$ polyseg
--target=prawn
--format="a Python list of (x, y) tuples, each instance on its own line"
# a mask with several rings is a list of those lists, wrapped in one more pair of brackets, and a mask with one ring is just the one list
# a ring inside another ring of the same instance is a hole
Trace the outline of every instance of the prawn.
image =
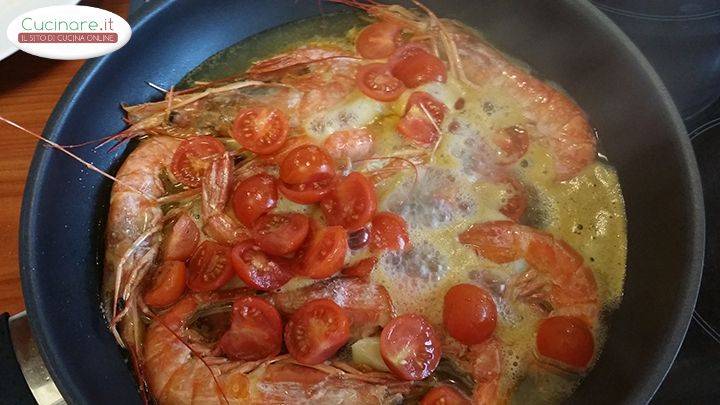
[(231, 244), (248, 235), (247, 230), (241, 227), (234, 218), (225, 212), (231, 186), (234, 166), (229, 153), (225, 152), (221, 157), (214, 159), (202, 178), (201, 186), (202, 190), (202, 198), (201, 211), (204, 227), (203, 231), (213, 239), (224, 244)]
[[(250, 362), (237, 361), (218, 356), (213, 344), (200, 337), (192, 328), (192, 321), (208, 309), (227, 303), (228, 293), (189, 294), (161, 315), (156, 315), (147, 330), (144, 341), (145, 374), (151, 392), (160, 404), (181, 404), (200, 403), (221, 404), (310, 403), (333, 404), (372, 404), (381, 403), (407, 389), (409, 384), (398, 382), (391, 374), (377, 372), (364, 374), (356, 370), (348, 371), (330, 364), (307, 366), (299, 364), (286, 355)], [(248, 293), (243, 290), (233, 295)]]

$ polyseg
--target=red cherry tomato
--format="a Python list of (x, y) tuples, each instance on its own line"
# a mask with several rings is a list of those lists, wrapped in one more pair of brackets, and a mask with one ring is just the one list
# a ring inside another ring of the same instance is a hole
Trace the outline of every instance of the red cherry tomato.
[(328, 194), (324, 196), (320, 202), (320, 206), (324, 214), (326, 221), (329, 225), (340, 225), (350, 232), (358, 230), (364, 227), (372, 218), (375, 213), (377, 204), (377, 199), (374, 186), (365, 176), (357, 172), (353, 172), (338, 181)]
[(471, 401), (464, 395), (455, 388), (448, 386), (439, 386), (433, 388), (424, 396), (420, 402), (420, 405), (471, 405)]
[(301, 253), (302, 259), (299, 266), (295, 270), (298, 275), (318, 279), (326, 278), (331, 276), (341, 270), (348, 247), (347, 242), (347, 233), (341, 226), (331, 226), (329, 227), (321, 228), (314, 232), (309, 244)]
[(233, 125), (232, 136), (242, 147), (255, 153), (263, 155), (274, 153), (281, 149), (286, 140), (289, 129), (288, 119), (283, 112), (275, 108), (257, 107), (241, 109), (236, 117)]
[(372, 227), (370, 237), (370, 245), (369, 247), (371, 252), (379, 252), (385, 250), (393, 250), (398, 251), (410, 248), (410, 240), (407, 231), (407, 224), (403, 218), (393, 213), (387, 212), (380, 212), (372, 220)]
[(447, 79), (446, 68), (444, 63), (438, 58), (419, 46), (410, 44), (400, 49), (394, 54), (389, 62), (391, 66), (392, 75), (402, 81), (407, 88), (414, 88), (426, 83), (434, 81), (444, 83)]
[(193, 219), (188, 214), (182, 214), (176, 220), (163, 240), (162, 249), (164, 261), (184, 261), (191, 256), (197, 247), (200, 235), (199, 229)]
[(557, 316), (545, 319), (540, 322), (536, 338), (536, 347), (539, 355), (565, 364), (576, 368), (583, 369), (587, 367), (593, 356), (594, 352), (594, 340), (593, 335), (588, 326), (582, 319), (576, 317), (566, 316)]
[(365, 95), (378, 101), (387, 102), (396, 100), (404, 92), (405, 88), (402, 82), (392, 75), (387, 64), (374, 63), (360, 67), (357, 72), (356, 81), (358, 87)]
[(527, 197), (524, 186), (514, 177), (507, 176), (501, 179), (499, 182), (505, 184), (508, 195), (505, 199), (505, 204), (500, 208), (500, 212), (515, 222), (519, 221), (525, 213), (527, 206)]
[(529, 137), (527, 132), (522, 127), (516, 126), (511, 126), (500, 131), (494, 134), (492, 141), (498, 149), (498, 154), (495, 160), (498, 165), (509, 165), (515, 163), (527, 152), (529, 145)]
[(372, 271), (377, 263), (378, 259), (375, 257), (370, 257), (361, 260), (347, 267), (342, 270), (342, 274), (351, 277), (365, 277), (369, 275)]
[(400, 40), (400, 36), (402, 28), (396, 24), (385, 22), (378, 22), (369, 25), (361, 31), (356, 40), (356, 50), (362, 57), (370, 59), (380, 59), (389, 57), (395, 51)]
[(238, 243), (230, 250), (230, 260), (232, 268), (240, 279), (250, 287), (258, 290), (267, 291), (278, 289), (287, 283), (293, 276), (290, 271), (291, 263), (285, 258), (266, 255), (253, 241), (249, 240)]
[(199, 136), (189, 138), (182, 141), (174, 153), (171, 165), (171, 171), (177, 180), (189, 187), (194, 188), (200, 186), (201, 180), (205, 171), (211, 164), (213, 159), (225, 152), (225, 148), (223, 144), (212, 136)]
[(429, 376), (436, 368), (442, 355), (440, 339), (428, 321), (420, 315), (414, 314), (406, 314), (395, 318), (386, 324), (381, 334), (380, 347), (382, 358), (390, 370), (398, 377), (404, 380), (421, 380)]
[(443, 315), (443, 325), (449, 334), (463, 344), (470, 345), (482, 343), (492, 335), (496, 327), (497, 317), (497, 311), (496, 306), (490, 294), (480, 287), (470, 284), (458, 284), (449, 289), (444, 298)]
[(293, 314), (285, 329), (285, 342), (289, 353), (298, 362), (309, 365), (318, 364), (333, 356), (340, 348), (346, 344), (350, 336), (350, 321), (344, 310), (331, 300), (327, 299), (317, 299), (306, 303)]
[(442, 123), (448, 109), (444, 104), (427, 93), (423, 92), (414, 92), (410, 97), (406, 106), (405, 114), (397, 125), (397, 131), (406, 138), (425, 146), (433, 145), (439, 137), (440, 133), (438, 129)]
[(192, 290), (198, 292), (210, 291), (215, 290), (225, 285), (233, 277), (233, 271), (229, 261), (229, 255), (230, 249), (215, 242), (205, 240), (198, 248), (191, 258), (188, 267), (188, 275), (187, 286)]
[(321, 200), (323, 196), (327, 194), (330, 190), (332, 185), (332, 179), (319, 182), (313, 182), (295, 185), (280, 183), (279, 188), (280, 192), (288, 199), (299, 204), (313, 204)]
[(269, 254), (282, 256), (295, 251), (300, 248), (306, 237), (309, 231), (309, 220), (307, 216), (299, 213), (290, 213), (288, 214), (270, 214), (260, 217), (255, 223), (252, 228), (251, 233), (258, 246), (265, 252)]
[(232, 198), (233, 209), (236, 216), (241, 223), (248, 227), (258, 218), (271, 210), (276, 206), (278, 198), (278, 192), (275, 178), (265, 173), (261, 173), (250, 177), (240, 182), (234, 190)]
[(330, 155), (320, 147), (313, 145), (305, 145), (292, 150), (285, 158), (280, 166), (280, 171), (279, 176), (283, 183), (294, 185), (325, 181), (334, 177), (335, 173), (334, 161)]
[(143, 296), (143, 300), (149, 307), (160, 308), (168, 306), (176, 302), (182, 295), (185, 290), (186, 268), (185, 263), (181, 261), (165, 261), (154, 271), (154, 275), (148, 287)]
[(253, 361), (275, 356), (280, 353), (282, 345), (282, 334), (283, 330), (281, 318), (277, 310), (264, 299), (257, 297), (243, 297), (236, 300), (233, 305), (230, 328), (219, 338), (218, 346), (229, 359), (245, 361)]

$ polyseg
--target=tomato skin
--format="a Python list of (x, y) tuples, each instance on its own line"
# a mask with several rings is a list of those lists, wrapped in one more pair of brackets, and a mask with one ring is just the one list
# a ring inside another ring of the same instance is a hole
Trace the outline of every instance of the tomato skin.
[(540, 322), (536, 338), (536, 348), (539, 355), (578, 369), (585, 369), (591, 361), (594, 354), (594, 337), (587, 324), (580, 318), (569, 316), (556, 316), (547, 318)]
[(326, 221), (329, 225), (339, 225), (351, 232), (361, 229), (370, 221), (375, 213), (377, 205), (377, 197), (375, 191), (374, 186), (365, 176), (358, 172), (352, 172), (347, 176), (338, 180), (328, 194), (324, 196), (320, 202), (320, 206), (325, 217)]
[(225, 285), (233, 277), (233, 271), (229, 259), (229, 255), (230, 249), (210, 240), (206, 240), (200, 245), (191, 258), (188, 267), (188, 272), (187, 287), (193, 291), (198, 292), (213, 291)]
[(240, 182), (233, 192), (232, 199), (232, 203), (234, 212), (239, 221), (247, 227), (250, 227), (254, 221), (271, 210), (277, 205), (278, 195), (278, 188), (275, 180), (270, 174), (261, 173), (250, 177)]
[(368, 257), (357, 262), (347, 267), (342, 270), (342, 274), (349, 277), (366, 277), (371, 273), (378, 261), (377, 257)]
[(282, 335), (283, 329), (281, 317), (277, 310), (264, 299), (257, 297), (243, 297), (236, 300), (233, 305), (230, 328), (222, 336), (218, 342), (219, 347), (227, 357), (234, 360), (253, 361), (275, 356), (280, 353), (282, 346)]
[(296, 274), (302, 276), (317, 279), (321, 279), (329, 277), (340, 271), (344, 263), (345, 256), (348, 249), (346, 232), (341, 226), (330, 226), (316, 230), (306, 248), (300, 254), (301, 258), (300, 265), (295, 267)]
[(434, 81), (444, 83), (446, 82), (447, 76), (445, 64), (438, 58), (417, 45), (410, 44), (400, 49), (392, 56), (390, 62), (392, 75), (402, 81), (407, 88), (415, 88), (423, 84)]
[(511, 126), (502, 130), (495, 134), (492, 138), (493, 143), (497, 146), (499, 154), (495, 159), (495, 162), (500, 165), (509, 165), (515, 163), (527, 152), (529, 145), (529, 136), (526, 130), (518, 126)]
[(330, 190), (333, 183), (331, 178), (331, 180), (319, 182), (312, 182), (303, 184), (293, 185), (282, 183), (279, 186), (280, 192), (288, 199), (299, 204), (313, 204), (319, 202)]
[(299, 249), (307, 236), (309, 231), (309, 218), (305, 215), (297, 213), (291, 213), (287, 214), (268, 214), (259, 218), (254, 224), (251, 231), (252, 236), (259, 247), (266, 253), (280, 256), (289, 254)]
[(443, 324), (447, 332), (454, 338), (463, 344), (470, 345), (482, 343), (492, 335), (496, 327), (497, 317), (497, 309), (491, 295), (480, 287), (470, 284), (458, 284), (449, 289), (444, 298), (443, 315)]
[(308, 365), (318, 364), (333, 356), (340, 348), (346, 344), (350, 337), (350, 321), (344, 310), (331, 300), (327, 299), (318, 299), (307, 302), (292, 315), (285, 328), (284, 336), (287, 349), (291, 356), (299, 362)]
[(163, 261), (185, 261), (193, 254), (198, 244), (200, 232), (194, 220), (187, 214), (183, 213), (176, 219), (167, 235), (163, 241), (162, 245)]
[(242, 109), (238, 112), (233, 125), (232, 136), (242, 147), (255, 153), (263, 155), (267, 154), (271, 154), (280, 150), (286, 141), (289, 128), (288, 120), (283, 112), (274, 108), (256, 107)]
[(390, 212), (380, 212), (372, 220), (372, 225), (369, 248), (371, 252), (380, 252), (384, 250), (402, 251), (410, 248), (411, 244), (407, 230), (407, 225), (404, 219), (398, 215)]
[(399, 42), (402, 29), (399, 25), (387, 22), (378, 22), (369, 25), (361, 31), (356, 40), (356, 50), (362, 57), (370, 59), (381, 59), (391, 56), (396, 49)]
[(420, 402), (420, 405), (471, 405), (471, 401), (464, 395), (454, 388), (449, 386), (438, 386), (433, 388), (424, 396)]
[(150, 285), (145, 292), (143, 296), (144, 303), (154, 308), (164, 308), (174, 303), (181, 297), (185, 290), (186, 274), (186, 267), (184, 262), (180, 261), (164, 261), (155, 271), (155, 275), (152, 280)]
[(289, 270), (291, 266), (290, 262), (285, 258), (266, 255), (252, 240), (248, 240), (236, 244), (231, 250), (229, 255), (232, 268), (237, 276), (247, 285), (257, 290), (266, 291), (276, 290), (284, 285), (291, 279), (293, 275)]
[(200, 186), (202, 177), (205, 171), (210, 165), (214, 156), (219, 156), (226, 151), (223, 144), (212, 136), (198, 136), (185, 139), (179, 145), (173, 155), (171, 166), (171, 171), (175, 178), (187, 187), (195, 188)]
[(386, 324), (381, 334), (380, 347), (382, 357), (386, 365), (398, 378), (408, 381), (422, 380), (427, 377), (435, 370), (442, 356), (441, 342), (439, 337), (425, 318), (416, 314), (405, 314), (395, 318)]
[(335, 166), (332, 157), (325, 151), (321, 148), (315, 145), (304, 145), (290, 151), (281, 164), (279, 177), (282, 182), (290, 185), (294, 185), (325, 181), (331, 179), (335, 174)]
[(377, 63), (373, 63), (359, 67), (356, 78), (356, 83), (361, 92), (367, 96), (378, 101), (385, 102), (393, 101), (399, 98), (401, 94), (405, 91), (405, 87), (402, 82), (392, 75), (387, 64)]
[(411, 94), (406, 105), (405, 115), (398, 123), (396, 128), (399, 133), (406, 138), (423, 146), (430, 146), (436, 143), (440, 135), (439, 127), (443, 122), (448, 109), (444, 104), (427, 93), (418, 91)]

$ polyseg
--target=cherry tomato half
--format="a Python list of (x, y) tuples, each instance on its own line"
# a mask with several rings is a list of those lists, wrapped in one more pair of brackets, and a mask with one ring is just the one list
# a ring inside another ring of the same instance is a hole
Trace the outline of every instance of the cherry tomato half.
[(162, 308), (170, 305), (176, 302), (182, 295), (185, 290), (186, 268), (185, 263), (181, 261), (165, 261), (155, 270), (151, 281), (143, 296), (143, 300), (148, 306), (156, 308)]
[(242, 109), (238, 113), (233, 124), (232, 137), (244, 148), (258, 154), (271, 154), (281, 149), (286, 140), (289, 129), (288, 119), (283, 112), (274, 108), (256, 107)]
[(406, 381), (421, 380), (429, 376), (436, 369), (442, 355), (440, 339), (428, 321), (420, 315), (414, 314), (405, 314), (391, 320), (384, 328), (381, 334), (380, 347), (381, 355), (386, 365), (398, 377)]
[(228, 358), (235, 360), (254, 361), (278, 355), (281, 351), (283, 327), (280, 315), (276, 309), (261, 297), (243, 297), (236, 300), (233, 305), (230, 328), (223, 334), (218, 343), (219, 347)]
[(536, 338), (536, 347), (539, 355), (565, 364), (573, 367), (583, 369), (587, 367), (593, 356), (594, 352), (594, 340), (593, 335), (588, 326), (582, 319), (570, 316), (558, 316), (545, 319), (540, 322)]
[(287, 214), (269, 214), (261, 217), (256, 221), (252, 228), (251, 233), (256, 243), (264, 252), (274, 255), (285, 255), (293, 252), (300, 248), (309, 232), (309, 220), (307, 216), (299, 213), (291, 213)]
[(230, 252), (230, 261), (233, 269), (240, 279), (252, 288), (259, 290), (266, 291), (274, 290), (279, 288), (286, 284), (293, 276), (289, 270), (290, 264), (287, 259), (280, 257), (274, 257), (266, 255), (253, 241), (243, 241), (233, 247)]
[(505, 198), (505, 204), (500, 208), (500, 212), (512, 220), (517, 222), (521, 219), (525, 212), (527, 207), (527, 197), (524, 186), (515, 178), (510, 176), (508, 176), (499, 180), (499, 182), (505, 184), (508, 194)]
[(375, 213), (377, 205), (377, 199), (374, 186), (365, 176), (358, 172), (352, 172), (347, 176), (338, 180), (335, 185), (328, 194), (324, 196), (320, 202), (320, 206), (324, 214), (326, 221), (329, 225), (340, 225), (350, 232), (358, 230), (364, 227), (372, 218)]
[(366, 277), (371, 273), (378, 261), (377, 257), (370, 257), (361, 260), (347, 267), (342, 270), (342, 274), (346, 276), (353, 277)]
[(393, 213), (387, 212), (380, 212), (372, 220), (372, 227), (370, 237), (370, 243), (369, 247), (371, 252), (379, 252), (385, 250), (391, 250), (398, 251), (410, 248), (410, 241), (405, 220), (401, 217)]
[(331, 276), (341, 270), (348, 247), (347, 242), (347, 233), (341, 226), (330, 226), (316, 230), (309, 243), (301, 253), (302, 259), (299, 266), (295, 268), (297, 274), (303, 276), (318, 279), (326, 278)]
[(202, 177), (206, 169), (209, 168), (214, 158), (219, 156), (226, 151), (223, 144), (212, 136), (199, 136), (185, 139), (179, 145), (173, 155), (171, 166), (171, 171), (175, 178), (183, 184), (189, 187), (194, 188), (200, 186)]
[(499, 131), (493, 135), (492, 140), (495, 145), (498, 149), (498, 154), (495, 159), (495, 162), (500, 165), (509, 165), (515, 163), (527, 152), (529, 145), (529, 136), (526, 130), (518, 126), (511, 126)]
[(162, 246), (163, 258), (164, 261), (184, 261), (192, 255), (198, 244), (200, 232), (194, 220), (187, 214), (181, 214), (175, 221), (167, 234), (163, 240)]
[(282, 182), (294, 185), (325, 181), (335, 176), (335, 169), (334, 162), (331, 156), (321, 148), (315, 145), (303, 145), (289, 152), (281, 164), (279, 176)]
[(404, 92), (405, 87), (401, 81), (392, 75), (387, 64), (374, 63), (360, 67), (357, 72), (356, 81), (358, 87), (365, 95), (378, 101), (387, 102), (396, 100)]
[(443, 316), (443, 325), (449, 334), (463, 344), (470, 345), (481, 343), (491, 336), (496, 328), (497, 316), (496, 306), (490, 294), (480, 287), (470, 284), (458, 284), (449, 289), (444, 297)]
[(305, 183), (295, 185), (282, 183), (278, 186), (280, 191), (287, 199), (300, 204), (313, 204), (319, 201), (330, 191), (333, 181), (331, 179), (326, 181)]
[(396, 49), (400, 40), (400, 36), (402, 29), (399, 25), (387, 22), (378, 22), (369, 25), (361, 31), (356, 40), (356, 50), (362, 57), (370, 59), (380, 59), (389, 57)]
[(213, 291), (223, 286), (233, 277), (233, 271), (229, 261), (229, 255), (230, 249), (215, 242), (205, 240), (198, 248), (191, 258), (188, 267), (188, 275), (187, 286), (192, 290), (196, 292)]
[(471, 405), (471, 401), (464, 395), (455, 388), (448, 386), (438, 386), (433, 388), (424, 396), (420, 402), (420, 405)]
[(344, 310), (331, 300), (327, 299), (318, 299), (307, 302), (292, 315), (285, 328), (285, 342), (289, 353), (298, 362), (309, 365), (318, 364), (333, 356), (340, 348), (346, 344), (350, 336), (350, 321)]
[(240, 182), (235, 189), (232, 196), (233, 209), (236, 216), (241, 223), (248, 227), (258, 218), (271, 210), (276, 206), (278, 198), (278, 192), (275, 178), (265, 173), (261, 173), (250, 177)]
[(437, 57), (429, 53), (420, 46), (411, 44), (399, 49), (391, 58), (389, 62), (391, 66), (392, 75), (402, 81), (407, 88), (414, 88), (426, 83), (434, 81), (443, 83), (447, 81), (447, 76), (445, 64)]
[(433, 145), (440, 136), (439, 127), (443, 121), (448, 108), (441, 102), (425, 92), (413, 92), (407, 102), (405, 114), (402, 119), (398, 122), (397, 127), (398, 132), (406, 138), (425, 146)]

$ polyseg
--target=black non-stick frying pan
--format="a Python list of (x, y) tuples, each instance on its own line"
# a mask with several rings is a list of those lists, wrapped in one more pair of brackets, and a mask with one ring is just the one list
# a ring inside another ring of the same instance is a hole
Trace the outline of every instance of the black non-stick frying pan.
[[(610, 333), (598, 364), (570, 399), (572, 403), (645, 403), (650, 399), (669, 368), (686, 332), (701, 276), (704, 222), (701, 189), (695, 161), (683, 126), (671, 100), (654, 71), (627, 38), (611, 22), (584, 0), (498, 0), (464, 1), (426, 1), (439, 15), (455, 18), (481, 30), (498, 48), (533, 65), (539, 74), (560, 84), (579, 102), (600, 134), (603, 150), (618, 171), (627, 206), (629, 250), (625, 296), (619, 309), (610, 316)], [(140, 402), (135, 381), (100, 312), (99, 289), (103, 249), (103, 228), (111, 184), (64, 156), (41, 146), (36, 151), (26, 188), (21, 225), (21, 269), (23, 289), (33, 332), (53, 377), (66, 399), (72, 403), (132, 404)], [(132, 19), (133, 37), (126, 47), (111, 54), (88, 62), (73, 80), (52, 115), (43, 134), (61, 144), (76, 144), (116, 132), (124, 128), (118, 102), (141, 103), (158, 96), (145, 81), (170, 86), (209, 56), (260, 31), (320, 13), (316, 0), (192, 0), (174, 1), (155, 0)], [(79, 154), (106, 170), (117, 170), (124, 153), (84, 150)], [(336, 11), (342, 7), (323, 4), (324, 11)]]

